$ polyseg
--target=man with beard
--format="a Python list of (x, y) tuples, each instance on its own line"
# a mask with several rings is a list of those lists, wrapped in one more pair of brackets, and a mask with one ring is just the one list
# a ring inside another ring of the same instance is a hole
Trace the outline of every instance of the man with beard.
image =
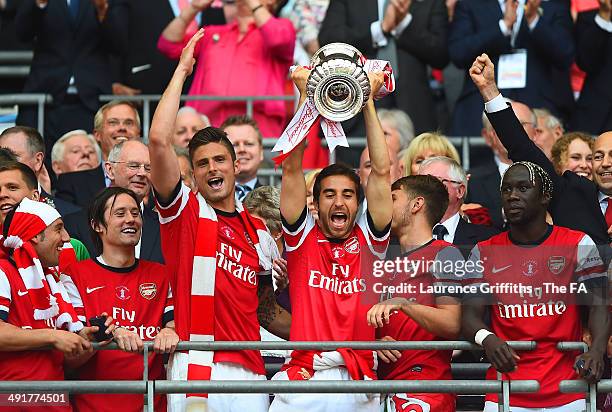
[[(133, 191), (119, 187), (104, 189), (93, 201), (89, 213), (90, 231), (101, 253), (98, 257), (73, 264), (66, 268), (64, 282), (79, 318), (84, 321), (105, 313), (112, 314), (117, 327), (112, 335), (122, 351), (106, 351), (92, 352), (86, 357), (82, 357), (78, 365), (73, 365), (80, 380), (113, 381), (142, 379), (144, 366), (142, 356), (143, 341), (154, 341), (154, 353), (148, 357), (148, 379), (153, 380), (165, 379), (162, 353), (173, 352), (179, 339), (174, 330), (172, 295), (166, 268), (160, 264), (136, 258), (136, 249), (143, 225), (139, 198)], [(121, 411), (143, 411), (143, 396), (135, 394), (80, 394), (73, 396), (72, 402), (78, 411), (113, 412), (120, 405)], [(155, 410), (163, 410), (166, 406), (166, 396), (158, 394), (155, 398)]]
[[(584, 393), (561, 393), (558, 388), (561, 381), (582, 378), (591, 383), (596, 382), (602, 375), (609, 332), (608, 308), (605, 303), (607, 281), (606, 270), (592, 239), (585, 233), (546, 223), (546, 213), (552, 194), (552, 181), (546, 172), (536, 164), (528, 162), (515, 162), (502, 177), (501, 192), (502, 204), (509, 226), (509, 230), (477, 244), (469, 257), (475, 269), (466, 276), (465, 286), (469, 285), (475, 289), (464, 296), (462, 327), (463, 335), (483, 347), (492, 366), (487, 373), (487, 379), (496, 379), (496, 372), (501, 372), (504, 380), (536, 379), (540, 386), (539, 392), (528, 394), (511, 394), (509, 403), (513, 411), (522, 412), (537, 411), (571, 412), (585, 409)], [(558, 350), (556, 346), (559, 341), (581, 341), (581, 325), (579, 309), (581, 304), (588, 304), (588, 327), (592, 334), (592, 343), (588, 352), (576, 357), (576, 353)], [(505, 341), (534, 340), (538, 348), (517, 354)], [(497, 411), (499, 400), (496, 394), (487, 394), (484, 412)], [(491, 327), (486, 325), (483, 319), (486, 306), (490, 307)], [(516, 286), (509, 292), (492, 286), (504, 284)], [(546, 286), (565, 287), (565, 291)]]
[[(272, 269), (272, 260), (279, 256), (274, 240), (262, 221), (251, 216), (235, 198), (235, 182), (239, 167), (233, 145), (222, 130), (211, 127), (198, 131), (189, 142), (189, 152), (198, 193), (194, 193), (182, 183), (178, 161), (172, 143), (175, 120), (185, 79), (192, 73), (194, 64), (194, 48), (205, 32), (199, 30), (184, 48), (178, 66), (156, 109), (150, 132), (151, 179), (160, 216), (162, 243), (166, 263), (170, 269), (171, 286), (174, 293), (176, 330), (181, 340), (202, 341), (259, 341), (259, 325), (284, 338), (282, 331), (290, 320), (288, 313), (275, 302), (270, 276), (257, 276)], [(266, 380), (264, 364), (258, 351), (201, 351), (191, 350), (187, 353), (174, 353), (169, 362), (169, 378), (175, 380)], [(184, 410), (187, 405), (217, 411), (267, 411), (269, 403), (268, 394), (181, 394), (169, 396), (169, 410)]]
[[(359, 178), (353, 170), (341, 164), (333, 164), (323, 169), (316, 178), (313, 188), (314, 203), (319, 215), (317, 222), (307, 208), (307, 190), (302, 168), (302, 159), (305, 147), (305, 140), (283, 161), (283, 176), (281, 190), (281, 212), (287, 255), (292, 317), (290, 339), (298, 341), (361, 341), (374, 340), (374, 329), (366, 323), (366, 314), (369, 307), (363, 300), (366, 292), (365, 274), (371, 261), (384, 257), (388, 244), (392, 209), (390, 175), (390, 163), (386, 140), (375, 110), (372, 98), (382, 85), (383, 73), (370, 73), (371, 95), (363, 110), (371, 162), (371, 169), (365, 195), (368, 206), (363, 213), (358, 214), (358, 201), (361, 188)], [(375, 378), (376, 353), (372, 351), (357, 351), (341, 348), (330, 352), (295, 350), (274, 380), (358, 380)], [(380, 397), (376, 394), (346, 394), (324, 395), (300, 394), (277, 394), (269, 411), (378, 411)], [(300, 104), (304, 104), (306, 97), (306, 82), (310, 71), (299, 67), (291, 76), (300, 91)]]
[[(414, 292), (394, 293), (387, 291), (383, 293), (383, 301), (372, 307), (367, 314), (368, 323), (377, 328), (377, 338), (387, 341), (431, 341), (457, 338), (460, 328), (461, 310), (459, 296), (460, 277), (455, 276), (465, 270), (464, 259), (459, 250), (446, 241), (432, 238), (432, 228), (439, 222), (446, 211), (449, 200), (445, 185), (435, 177), (428, 175), (416, 175), (401, 178), (392, 184), (393, 209), (392, 232), (398, 239), (401, 247), (402, 266), (407, 261), (409, 270), (397, 270), (384, 280), (383, 286), (408, 287), (413, 284)], [(382, 362), (378, 370), (378, 378), (390, 380), (452, 380), (450, 365), (452, 350), (409, 350), (400, 352), (387, 350), (377, 352)], [(396, 393), (387, 395), (386, 404), (388, 412), (416, 410), (443, 412), (455, 412), (455, 394), (430, 394)], [(431, 287), (441, 288), (429, 293)]]

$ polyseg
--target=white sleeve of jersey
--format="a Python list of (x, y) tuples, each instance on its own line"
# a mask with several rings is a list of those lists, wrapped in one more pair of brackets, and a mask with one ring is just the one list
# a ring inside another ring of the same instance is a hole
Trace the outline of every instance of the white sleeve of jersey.
[(358, 225), (365, 236), (370, 252), (379, 259), (383, 259), (385, 258), (390, 238), (390, 228), (381, 236), (376, 236), (374, 233), (378, 231), (371, 227), (368, 217), (367, 205), (361, 214), (357, 218), (356, 224)]
[(170, 286), (168, 286), (168, 290), (166, 302), (166, 305), (164, 309), (164, 314), (174, 310), (173, 299), (172, 291)]
[(305, 218), (296, 230), (292, 231), (283, 224), (283, 231), (284, 235), (283, 237), (285, 244), (285, 248), (287, 252), (291, 252), (299, 248), (303, 243), (309, 233), (314, 227), (316, 223), (311, 213), (307, 209)]
[(177, 218), (181, 214), (188, 202), (191, 193), (191, 189), (190, 189), (182, 182), (180, 182), (180, 189), (177, 195), (168, 205), (164, 206), (160, 205), (160, 203), (156, 201), (156, 207), (158, 211), (160, 224), (166, 224), (172, 221)]
[(5, 321), (8, 317), (11, 300), (11, 287), (7, 277), (5, 273), (0, 268), (0, 319)]
[(60, 274), (60, 280), (64, 287), (77, 314), (79, 320), (85, 324), (87, 320), (84, 314), (84, 304), (79, 292), (71, 276), (66, 274)]
[(607, 272), (596, 245), (590, 237), (585, 234), (577, 245), (577, 263), (575, 271), (575, 278), (577, 282), (583, 282), (593, 278), (606, 277)]

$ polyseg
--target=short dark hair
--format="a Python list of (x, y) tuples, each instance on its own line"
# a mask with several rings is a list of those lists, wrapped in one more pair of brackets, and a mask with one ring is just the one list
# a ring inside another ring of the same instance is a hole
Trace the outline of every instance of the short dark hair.
[(19, 161), (16, 159), (18, 159), (17, 155), (10, 149), (5, 147), (0, 147), (0, 162), (13, 161)]
[(258, 137), (258, 141), (260, 145), (264, 145), (263, 144), (262, 134), (258, 125), (256, 121), (252, 118), (246, 115), (234, 115), (236, 116), (231, 116), (224, 120), (220, 127), (221, 130), (225, 131), (226, 128), (232, 126), (238, 126), (247, 125), (252, 127), (256, 132)]
[(313, 188), (313, 197), (316, 202), (318, 202), (320, 196), (322, 180), (331, 176), (346, 176), (355, 184), (356, 194), (360, 200), (362, 197), (362, 189), (359, 177), (352, 168), (342, 163), (334, 163), (322, 169), (320, 173), (316, 176)]
[(224, 145), (228, 150), (231, 156), (232, 161), (236, 161), (236, 154), (233, 146), (226, 133), (221, 129), (209, 126), (196, 132), (193, 137), (189, 142), (188, 146), (189, 152), (189, 158), (193, 164), (193, 156), (195, 152), (199, 147), (212, 143), (218, 143)]
[(449, 200), (448, 191), (442, 182), (435, 177), (428, 175), (410, 175), (396, 180), (392, 185), (392, 191), (399, 190), (405, 191), (411, 199), (420, 196), (424, 198), (426, 207), (425, 211), (428, 222), (432, 227), (438, 223), (444, 215), (448, 206)]
[(38, 189), (38, 182), (36, 176), (30, 167), (20, 162), (16, 161), (4, 161), (0, 163), (0, 172), (10, 171), (15, 170), (20, 171), (23, 178), (27, 186), (31, 190)]
[[(137, 196), (132, 190), (120, 187), (113, 186), (104, 189), (97, 193), (90, 205), (88, 211), (88, 218), (90, 234), (92, 240), (99, 253), (103, 253), (103, 242), (98, 232), (94, 228), (95, 225), (99, 225), (105, 228), (108, 226), (105, 218), (106, 206), (109, 199), (113, 199), (110, 207), (113, 207), (117, 197), (122, 194), (126, 194), (133, 198), (137, 206), (141, 204)], [(140, 207), (138, 207), (140, 213), (142, 214)]]
[(38, 131), (38, 130), (31, 127), (23, 126), (15, 126), (5, 129), (0, 135), (0, 141), (4, 137), (13, 134), (22, 133), (27, 136), (27, 144), (30, 154), (34, 154), (40, 152), (44, 155), (46, 151), (44, 140), (42, 136)]

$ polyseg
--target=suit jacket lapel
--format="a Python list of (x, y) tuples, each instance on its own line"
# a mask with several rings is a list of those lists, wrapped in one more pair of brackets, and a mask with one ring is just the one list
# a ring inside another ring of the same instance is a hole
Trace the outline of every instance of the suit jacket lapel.
[(159, 226), (155, 220), (156, 219), (155, 212), (152, 211), (149, 206), (145, 206), (143, 216), (143, 224), (140, 258), (147, 260), (154, 260), (153, 255), (154, 247), (160, 236), (159, 230)]

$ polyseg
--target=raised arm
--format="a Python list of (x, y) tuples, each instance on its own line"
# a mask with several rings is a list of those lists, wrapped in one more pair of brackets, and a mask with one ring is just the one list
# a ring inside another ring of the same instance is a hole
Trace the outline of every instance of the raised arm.
[(389, 225), (392, 215), (392, 206), (390, 172), (390, 162), (386, 139), (376, 112), (372, 98), (383, 84), (384, 79), (382, 73), (370, 73), (371, 93), (370, 97), (363, 111), (366, 129), (367, 146), (370, 152), (371, 166), (371, 171), (365, 193), (368, 204), (368, 210), (372, 219), (376, 230), (383, 230)]
[[(302, 167), (302, 160), (304, 152), (306, 139), (282, 162), (282, 175), (280, 207), (283, 219), (290, 225), (294, 224), (298, 220), (306, 205), (307, 190)], [(306, 99), (306, 84), (310, 71), (300, 67), (295, 70), (292, 74), (292, 78), (297, 87), (300, 92), (299, 108), (303, 105)]]
[(154, 114), (149, 134), (149, 151), (151, 162), (151, 181), (155, 190), (160, 197), (159, 201), (168, 201), (180, 178), (180, 170), (177, 157), (174, 151), (172, 140), (176, 116), (179, 108), (181, 92), (186, 78), (192, 73), (195, 62), (194, 54), (195, 46), (204, 34), (204, 29), (200, 29), (189, 41), (183, 51), (178, 65), (160, 101)]
[(209, 7), (213, 0), (192, 0), (186, 8), (182, 9), (180, 13), (170, 22), (162, 32), (162, 36), (168, 41), (177, 43), (182, 41), (186, 33), (187, 28), (195, 18), (198, 13)]
[(556, 172), (552, 163), (529, 137), (511, 108), (504, 101), (502, 110), (497, 110), (494, 106), (496, 98), (502, 99), (494, 78), (495, 68), (487, 54), (482, 54), (476, 58), (469, 70), (472, 80), (481, 94), (485, 103), (486, 113), (501, 142), (507, 150), (509, 158), (513, 161), (529, 161), (539, 165), (549, 174), (554, 186), (554, 193), (558, 193), (558, 190), (563, 183), (562, 179)]

